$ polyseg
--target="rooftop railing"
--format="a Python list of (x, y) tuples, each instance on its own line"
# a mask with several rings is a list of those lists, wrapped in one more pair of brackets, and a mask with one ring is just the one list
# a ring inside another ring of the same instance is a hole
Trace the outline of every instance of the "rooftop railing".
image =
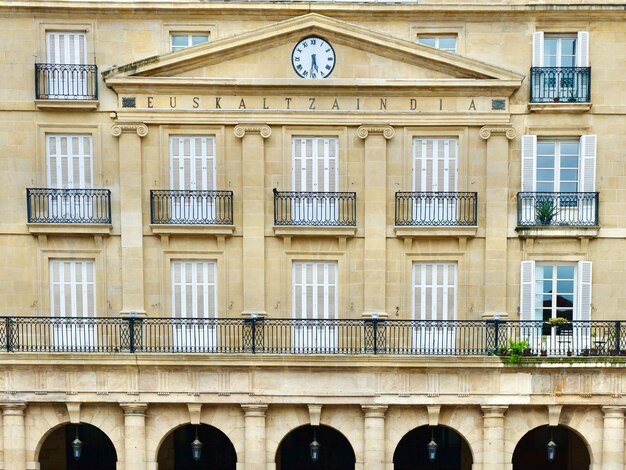
[(262, 318), (106, 318), (0, 317), (0, 351), (15, 352), (147, 353), (258, 354), (296, 355), (301, 354), (362, 355), (467, 356), (506, 355), (511, 352), (511, 343), (524, 344), (522, 356), (619, 356), (626, 351), (626, 341), (622, 321), (575, 321), (557, 325), (541, 321), (461, 320), (306, 319)]
[(29, 223), (85, 224), (111, 224), (111, 194), (109, 189), (68, 189), (46, 188), (27, 188), (27, 215)]
[(89, 64), (61, 64), (35, 63), (35, 91), (36, 99), (41, 100), (98, 100), (97, 77), (97, 66)]
[(395, 226), (473, 226), (477, 224), (477, 192), (395, 192)]
[(151, 224), (179, 224), (208, 225), (233, 225), (233, 191), (186, 190), (150, 190)]
[(590, 102), (590, 93), (591, 71), (591, 67), (531, 67), (531, 92), (530, 103), (586, 103)]
[(274, 190), (274, 224), (278, 226), (285, 225), (310, 226), (356, 226), (356, 192), (314, 192), (280, 191)]

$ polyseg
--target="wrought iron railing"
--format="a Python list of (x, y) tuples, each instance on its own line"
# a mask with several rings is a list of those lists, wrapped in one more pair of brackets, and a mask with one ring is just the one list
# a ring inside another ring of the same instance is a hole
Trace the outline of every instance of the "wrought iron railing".
[(61, 100), (98, 100), (97, 74), (97, 66), (89, 64), (59, 64), (35, 63), (35, 91), (36, 99)]
[(0, 317), (0, 351), (8, 352), (163, 353), (281, 354), (404, 355), (463, 356), (510, 355), (513, 345), (523, 345), (522, 356), (617, 356), (626, 354), (626, 336), (622, 329), (626, 324), (619, 321), (575, 321), (557, 325), (541, 321), (457, 320), (328, 319), (324, 320), (265, 318), (142, 318), (138, 317), (84, 318)]
[(45, 188), (27, 188), (27, 217), (29, 223), (87, 224), (111, 224), (111, 192), (107, 189), (67, 189)]
[(477, 192), (395, 192), (395, 226), (472, 226), (477, 225)]
[(519, 192), (517, 196), (518, 226), (560, 227), (575, 226), (599, 226), (599, 193), (595, 192)]
[(150, 190), (151, 224), (183, 224), (206, 225), (233, 225), (233, 191), (183, 190)]
[(560, 102), (586, 103), (590, 101), (591, 67), (531, 67), (531, 95), (530, 102), (535, 103)]
[(314, 226), (356, 226), (356, 192), (314, 192), (280, 191), (274, 190), (274, 224), (278, 226), (283, 225)]

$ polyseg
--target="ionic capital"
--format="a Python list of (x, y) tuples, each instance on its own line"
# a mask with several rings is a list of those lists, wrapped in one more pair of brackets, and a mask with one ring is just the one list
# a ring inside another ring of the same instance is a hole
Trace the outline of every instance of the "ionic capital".
[(123, 410), (125, 415), (145, 416), (146, 411), (148, 406), (146, 403), (136, 403), (120, 403), (120, 406)]
[(393, 127), (386, 125), (361, 125), (357, 130), (357, 136), (362, 139), (366, 139), (370, 134), (375, 135), (381, 135), (387, 140), (391, 139), (394, 135), (395, 131)]
[(148, 133), (148, 128), (146, 124), (142, 123), (128, 123), (117, 123), (112, 126), (111, 130), (112, 136), (119, 137), (123, 133), (136, 133), (140, 137), (145, 137)]
[(242, 404), (241, 406), (244, 412), (244, 417), (265, 417), (268, 405), (264, 404)]
[(503, 135), (509, 140), (514, 139), (517, 135), (516, 130), (511, 126), (491, 126), (487, 125), (482, 127), (479, 132), (480, 137), (485, 140), (488, 140), (493, 134), (498, 135)]
[(259, 134), (262, 138), (266, 139), (271, 136), (271, 127), (265, 124), (239, 124), (234, 129), (234, 133), (235, 137), (239, 138), (243, 138), (247, 134)]

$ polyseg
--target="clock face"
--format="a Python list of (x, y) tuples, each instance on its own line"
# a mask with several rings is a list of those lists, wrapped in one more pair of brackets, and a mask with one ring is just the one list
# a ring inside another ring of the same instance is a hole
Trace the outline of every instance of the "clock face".
[(295, 45), (292, 54), (292, 64), (295, 71), (302, 78), (314, 79), (327, 78), (332, 72), (334, 68), (336, 59), (335, 52), (330, 43), (319, 37), (313, 36), (303, 39)]

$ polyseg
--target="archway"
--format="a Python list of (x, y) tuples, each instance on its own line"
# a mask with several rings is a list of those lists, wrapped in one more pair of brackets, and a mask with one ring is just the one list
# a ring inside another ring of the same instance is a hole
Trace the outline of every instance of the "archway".
[[(471, 450), (466, 440), (457, 432), (451, 428), (444, 426), (425, 426), (415, 428), (404, 435), (398, 444), (393, 456), (394, 470), (471, 470), (473, 462)], [(434, 461), (430, 461), (427, 447), (432, 439), (437, 444), (435, 457)]]
[(321, 425), (315, 427), (315, 438), (320, 445), (319, 460), (315, 463), (311, 460), (309, 444), (314, 440), (314, 427), (310, 425), (304, 425), (293, 430), (284, 437), (277, 450), (276, 457), (276, 470), (354, 470), (356, 460), (354, 451), (348, 439), (338, 431), (329, 426)]
[[(558, 426), (552, 427), (545, 425), (536, 428), (525, 434), (515, 447), (512, 461), (514, 470), (519, 470), (531, 468), (535, 470), (589, 470), (591, 461), (587, 446), (580, 436), (564, 426)], [(551, 440), (557, 445), (553, 462), (548, 462), (547, 445)]]
[[(40, 470), (116, 470), (117, 454), (111, 441), (105, 433), (95, 426), (85, 423), (78, 424), (64, 424), (50, 433), (43, 443), (39, 455)], [(76, 460), (72, 451), (72, 442), (78, 437), (81, 443), (80, 450), (80, 457)]]
[[(231, 441), (221, 430), (207, 424), (193, 425), (189, 424), (180, 427), (169, 433), (163, 441), (159, 449), (157, 458), (159, 470), (236, 470), (237, 457), (235, 449)], [(198, 440), (202, 443), (199, 461), (193, 459), (191, 443), (196, 439), (196, 432)]]

